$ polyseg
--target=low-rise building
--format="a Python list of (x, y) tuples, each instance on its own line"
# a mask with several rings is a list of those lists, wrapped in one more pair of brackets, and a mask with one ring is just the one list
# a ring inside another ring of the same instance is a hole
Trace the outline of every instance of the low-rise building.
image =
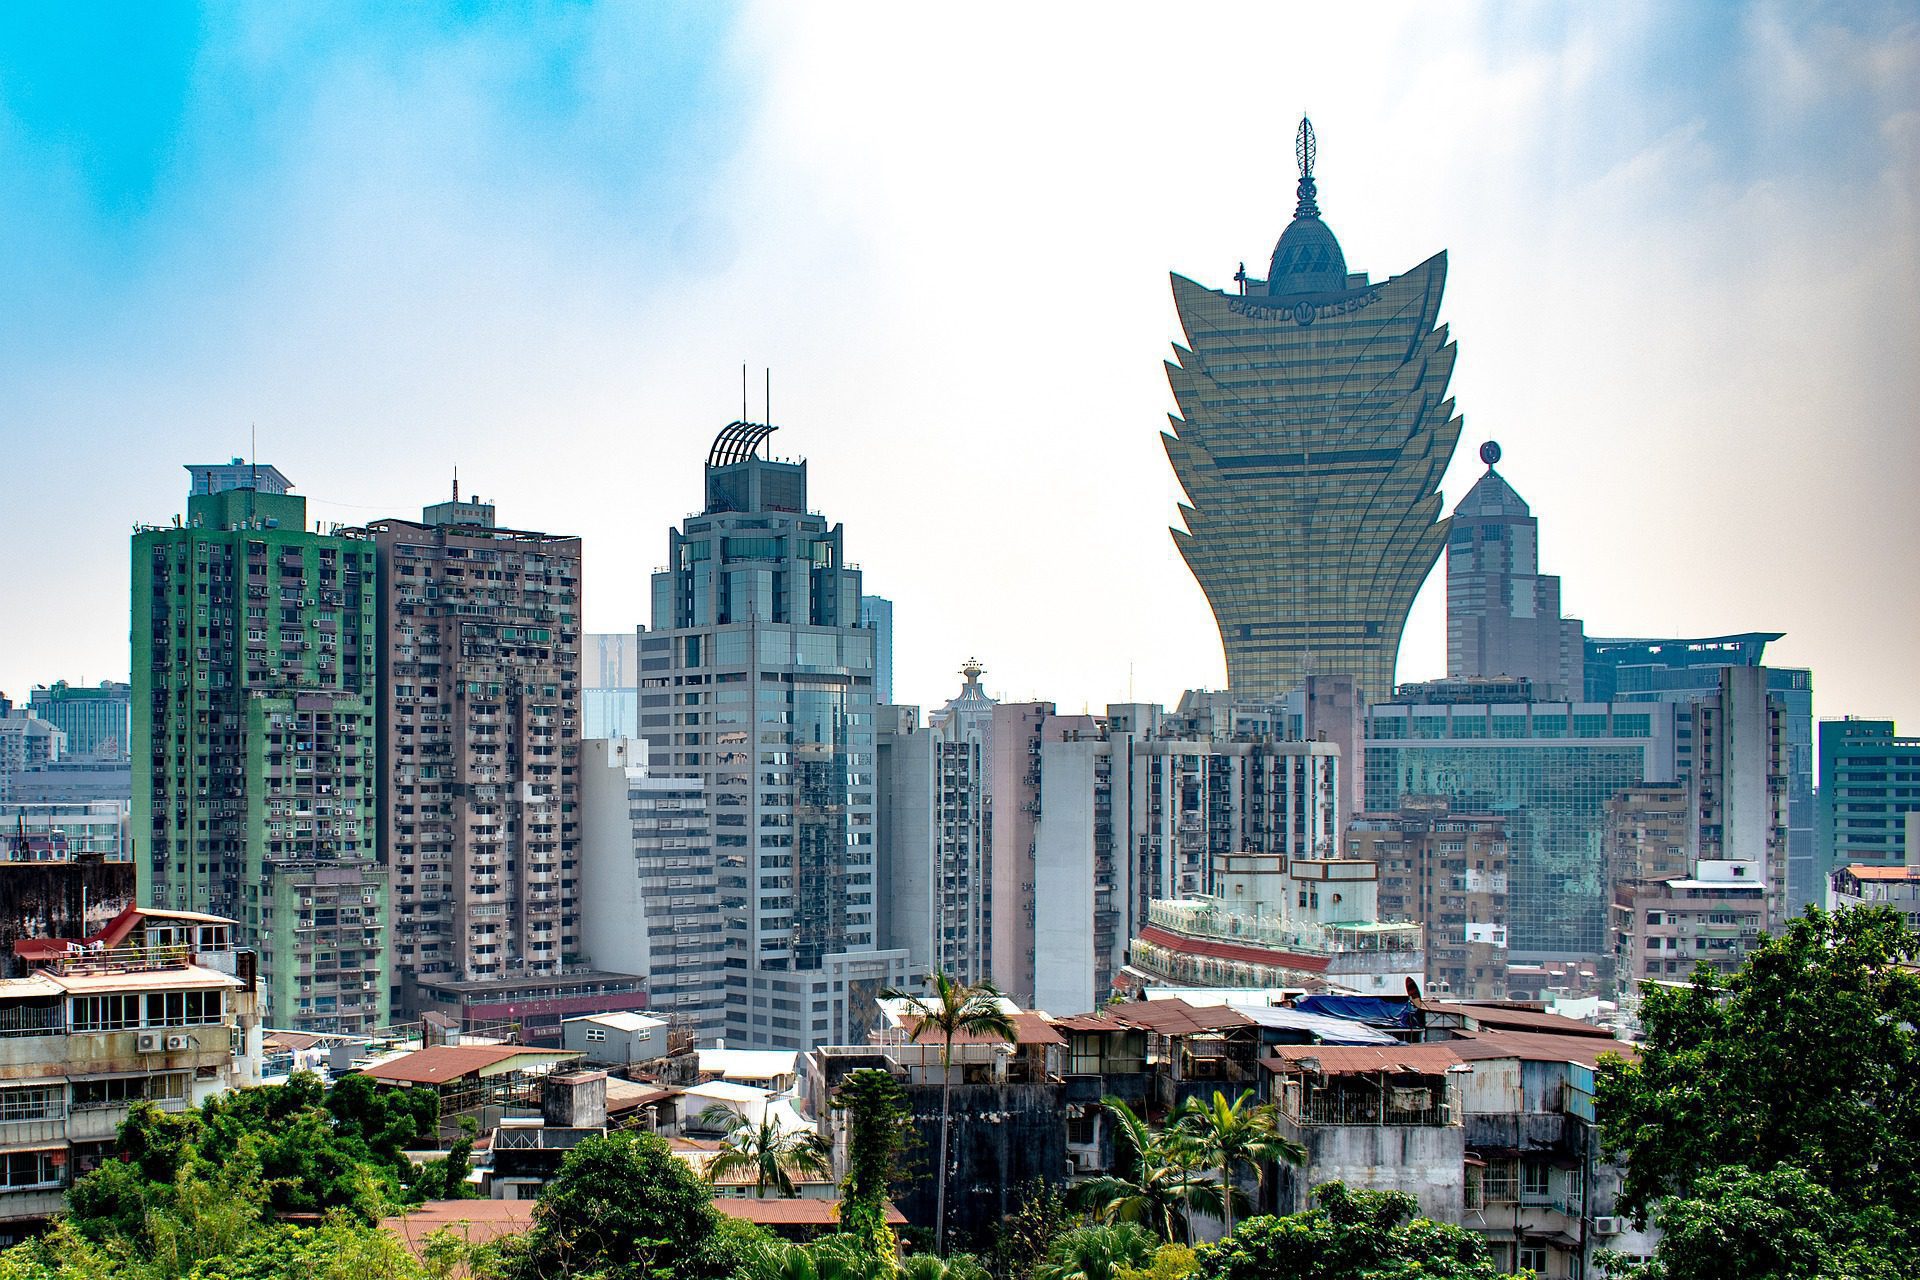
[(616, 1012), (564, 1018), (561, 1023), (563, 1048), (580, 1054), (584, 1060), (593, 1063), (622, 1066), (651, 1061), (668, 1055), (670, 1022), (666, 1019), (632, 1012)]
[(254, 956), (232, 948), (234, 921), (208, 915), (129, 908), (96, 933), (76, 939), (42, 938), (17, 941), (14, 954), (29, 968), (25, 977), (0, 980), (0, 1239), (18, 1239), (59, 1209), (71, 1181), (106, 1159), (133, 1104), (150, 1101), (167, 1111), (183, 1111), (233, 1087), (257, 1083), (261, 1049)]
[(1829, 878), (1828, 907), (1834, 909), (1866, 905), (1889, 906), (1901, 913), (1911, 928), (1920, 929), (1920, 811), (1906, 814), (1906, 861), (1899, 865), (1856, 863), (1837, 868)]
[(1623, 888), (1615, 905), (1616, 961), (1623, 1011), (1629, 1013), (1640, 982), (1656, 980), (1685, 980), (1701, 962), (1727, 976), (1739, 968), (1765, 931), (1769, 914), (1768, 887), (1761, 865), (1753, 861), (1699, 860), (1692, 876)]

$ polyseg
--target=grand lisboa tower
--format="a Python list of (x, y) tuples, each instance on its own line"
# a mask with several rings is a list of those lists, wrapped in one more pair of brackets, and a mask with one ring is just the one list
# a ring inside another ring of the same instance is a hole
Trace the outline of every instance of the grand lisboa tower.
[(1171, 285), (1186, 340), (1166, 368), (1178, 409), (1163, 442), (1187, 498), (1173, 538), (1211, 604), (1222, 638), (1232, 692), (1268, 699), (1301, 687), (1306, 675), (1352, 675), (1370, 701), (1390, 697), (1399, 645), (1411, 604), (1445, 545), (1448, 530), (1438, 489), (1463, 425), (1446, 393), (1457, 349), (1437, 320), (1446, 273), (1444, 251), (1384, 283), (1347, 271), (1344, 255), (1316, 202), (1314, 133), (1303, 119), (1295, 143), (1300, 175), (1295, 216), (1276, 244), (1266, 281), (1237, 274), (1238, 292), (1214, 291), (1175, 273)]

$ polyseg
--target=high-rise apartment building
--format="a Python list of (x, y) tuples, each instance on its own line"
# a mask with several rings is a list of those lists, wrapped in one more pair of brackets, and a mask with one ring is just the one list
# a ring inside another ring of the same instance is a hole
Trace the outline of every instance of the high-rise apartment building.
[(1571, 698), (1582, 693), (1584, 654), (1582, 623), (1561, 615), (1560, 578), (1538, 573), (1538, 522), (1525, 501), (1494, 468), (1501, 455), (1498, 445), (1489, 441), (1480, 451), (1488, 469), (1456, 507), (1451, 518), (1447, 547), (1448, 674), (1452, 677), (1521, 677), (1533, 682), (1540, 697)]
[(491, 504), (456, 499), (425, 508), (422, 520), (385, 519), (366, 530), (377, 553), (382, 670), (379, 685), (379, 725), (388, 777), (379, 802), (383, 860), (391, 873), (394, 930), (393, 975), (398, 1001), (413, 1012), (435, 1009), (475, 1021), (474, 1006), (511, 1003), (515, 984), (548, 982), (585, 965), (579, 932), (580, 540), (576, 537), (500, 528)]
[(1699, 864), (1733, 863), (1749, 865), (1747, 876), (1765, 885), (1764, 928), (1777, 928), (1788, 916), (1786, 711), (1769, 693), (1764, 668), (1728, 667), (1720, 670), (1720, 685), (1713, 696), (1693, 705), (1694, 748), (1688, 782), (1694, 834), (1694, 851)]
[(1275, 698), (1300, 687), (1308, 673), (1354, 675), (1369, 700), (1389, 695), (1408, 609), (1448, 539), (1438, 488), (1462, 428), (1447, 390), (1456, 351), (1438, 317), (1447, 266), (1444, 252), (1383, 283), (1347, 270), (1341, 247), (1320, 216), (1313, 173), (1314, 136), (1304, 120), (1295, 146), (1301, 174), (1295, 217), (1276, 244), (1266, 281), (1238, 274), (1239, 293), (1212, 290), (1176, 274), (1171, 285), (1186, 340), (1166, 368), (1178, 409), (1163, 443), (1187, 498), (1174, 540), (1213, 608), (1224, 646), (1230, 687), (1237, 696)]
[(1643, 783), (1673, 781), (1675, 708), (1670, 704), (1597, 704), (1533, 701), (1459, 702), (1451, 695), (1472, 690), (1478, 682), (1451, 681), (1402, 687), (1395, 702), (1371, 708), (1365, 762), (1369, 811), (1399, 811), (1408, 796), (1441, 796), (1457, 811), (1504, 817), (1509, 849), (1508, 942), (1516, 960), (1599, 956), (1607, 950), (1610, 902), (1605, 844), (1607, 804), (1623, 790)]
[(704, 509), (669, 534), (668, 568), (652, 576), (653, 628), (640, 634), (641, 733), (648, 743), (651, 770), (703, 782), (711, 823), (724, 944), (726, 1028), (729, 1045), (790, 1048), (860, 1041), (877, 1023), (876, 995), (908, 979), (907, 953), (880, 947), (877, 916), (874, 635), (860, 624), (861, 575), (845, 559), (842, 529), (807, 509), (807, 463), (768, 459), (759, 452), (775, 427), (741, 422), (722, 429), (706, 458)]
[(1415, 921), (1425, 926), (1425, 980), (1427, 992), (1461, 999), (1500, 1000), (1507, 998), (1509, 855), (1504, 817), (1453, 811), (1445, 798), (1408, 796), (1399, 812), (1357, 815), (1345, 833), (1346, 858), (1378, 864), (1377, 917), (1382, 922)]
[(62, 729), (27, 709), (14, 707), (9, 700), (0, 697), (0, 803), (16, 800), (15, 782), (30, 770), (42, 769), (59, 763), (66, 754), (66, 735)]
[(1676, 728), (1677, 776), (1683, 783), (1690, 777), (1694, 752), (1693, 704), (1717, 696), (1723, 670), (1752, 666), (1764, 670), (1769, 696), (1783, 712), (1787, 776), (1788, 901), (1791, 912), (1824, 899), (1824, 882), (1815, 862), (1817, 853), (1812, 673), (1807, 669), (1764, 665), (1765, 645), (1782, 637), (1780, 633), (1747, 633), (1687, 639), (1587, 639), (1585, 678), (1588, 701), (1669, 702), (1680, 706)]
[(1246, 738), (1223, 740), (1188, 736), (1179, 722), (1151, 704), (1114, 704), (1092, 725), (1040, 733), (1038, 783), (1009, 797), (994, 792), (995, 811), (1010, 799), (1031, 806), (1034, 817), (1032, 899), (1033, 957), (1028, 965), (994, 978), (1048, 1011), (1093, 1009), (1107, 998), (1154, 901), (1215, 892), (1213, 874), (1219, 856), (1260, 856), (1284, 871), (1288, 859), (1327, 859), (1337, 856), (1338, 750), (1327, 743)]
[(261, 490), (229, 488), (190, 497), (185, 522), (137, 530), (132, 543), (132, 702), (133, 788), (130, 832), (142, 903), (234, 917), (242, 944), (258, 950), (265, 1021), (270, 1025), (311, 1031), (364, 1032), (389, 1022), (386, 877), (378, 856), (375, 719), (376, 645), (375, 549), (367, 539), (308, 531), (304, 497)]
[(75, 687), (62, 680), (51, 686), (37, 686), (30, 692), (28, 712), (60, 728), (66, 735), (65, 755), (70, 758), (127, 759), (130, 751), (130, 684), (107, 681), (91, 687)]
[(1819, 736), (1818, 856), (1822, 881), (1828, 881), (1836, 869), (1855, 864), (1892, 866), (1904, 863), (1905, 815), (1920, 809), (1920, 737), (1898, 736), (1894, 721), (1851, 718), (1821, 721)]
[(1609, 881), (1615, 886), (1667, 880), (1687, 875), (1692, 855), (1693, 821), (1688, 786), (1677, 783), (1628, 786), (1607, 802), (1606, 841)]
[(922, 725), (915, 707), (882, 705), (878, 714), (878, 820), (880, 901), (882, 906), (883, 945), (907, 949), (916, 972), (941, 972), (970, 983), (989, 976), (991, 960), (992, 885), (988, 774), (994, 701), (979, 684), (983, 668), (971, 659), (962, 669), (963, 688)]
[(581, 930), (586, 948), (598, 966), (644, 978), (648, 1011), (709, 1038), (725, 1035), (723, 937), (709, 812), (701, 779), (664, 777), (649, 768), (647, 744), (642, 739), (589, 739), (582, 744)]

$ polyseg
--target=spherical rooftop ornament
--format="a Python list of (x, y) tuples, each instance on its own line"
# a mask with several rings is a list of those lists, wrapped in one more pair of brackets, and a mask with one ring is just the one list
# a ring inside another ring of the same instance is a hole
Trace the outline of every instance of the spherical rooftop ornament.
[(1490, 468), (1499, 461), (1502, 455), (1501, 447), (1494, 441), (1490, 440), (1482, 444), (1479, 450), (1479, 457)]

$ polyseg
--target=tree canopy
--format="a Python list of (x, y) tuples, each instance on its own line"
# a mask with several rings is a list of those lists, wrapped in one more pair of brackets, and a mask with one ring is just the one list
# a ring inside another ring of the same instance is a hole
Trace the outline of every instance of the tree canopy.
[(1193, 1280), (1433, 1280), (1502, 1280), (1480, 1237), (1460, 1227), (1417, 1218), (1418, 1201), (1403, 1193), (1349, 1189), (1338, 1182), (1319, 1187), (1312, 1209), (1285, 1217), (1265, 1216), (1250, 1219), (1218, 1244), (1200, 1246)]
[(1597, 1075), (1597, 1101), (1603, 1144), (1626, 1161), (1623, 1207), (1643, 1217), (1663, 1196), (1691, 1196), (1705, 1179), (1733, 1165), (1762, 1172), (1792, 1166), (1857, 1210), (1881, 1206), (1906, 1223), (1920, 1212), (1920, 977), (1911, 966), (1920, 955), (1920, 938), (1889, 908), (1861, 908), (1832, 914), (1812, 908), (1778, 937), (1761, 939), (1743, 967), (1722, 984), (1703, 968), (1686, 988), (1646, 987), (1640, 1012), (1645, 1036), (1636, 1061), (1603, 1060)]

